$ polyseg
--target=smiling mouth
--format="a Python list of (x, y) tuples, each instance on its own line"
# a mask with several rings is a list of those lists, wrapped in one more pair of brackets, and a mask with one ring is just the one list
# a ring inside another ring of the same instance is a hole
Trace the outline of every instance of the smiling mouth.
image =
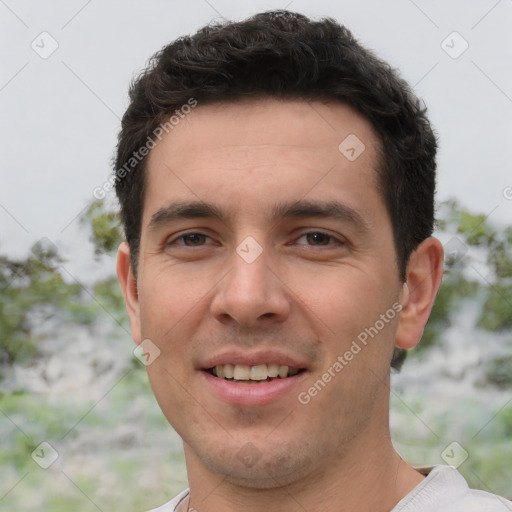
[(253, 366), (242, 364), (230, 364), (220, 365), (204, 370), (214, 376), (231, 382), (235, 382), (245, 384), (255, 384), (269, 382), (276, 379), (284, 379), (292, 377), (306, 370), (304, 369), (289, 367), (285, 365), (273, 364), (262, 364)]

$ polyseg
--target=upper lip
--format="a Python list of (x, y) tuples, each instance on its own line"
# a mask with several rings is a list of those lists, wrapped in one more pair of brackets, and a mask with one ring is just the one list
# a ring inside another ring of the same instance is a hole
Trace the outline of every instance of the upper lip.
[(261, 350), (253, 352), (234, 350), (220, 353), (206, 359), (201, 364), (201, 369), (208, 369), (219, 365), (234, 364), (243, 364), (253, 366), (264, 364), (272, 364), (285, 365), (292, 368), (305, 369), (307, 365), (305, 361), (297, 359), (297, 358), (287, 354), (273, 350)]

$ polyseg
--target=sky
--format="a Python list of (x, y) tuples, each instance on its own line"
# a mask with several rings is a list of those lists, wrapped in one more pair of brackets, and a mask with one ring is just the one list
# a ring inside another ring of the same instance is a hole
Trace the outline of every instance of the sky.
[(473, 212), (487, 215), (490, 223), (512, 224), (512, 30), (512, 0), (405, 0), (375, 1), (318, 0), (250, 1), (218, 0), (0, 0), (0, 40), (2, 47), (0, 74), (0, 253), (23, 255), (40, 238), (48, 238), (78, 263), (85, 240), (77, 219), (93, 198), (93, 190), (108, 179), (122, 115), (127, 105), (128, 84), (143, 68), (150, 56), (178, 36), (192, 33), (209, 22), (230, 19), (240, 19), (260, 11), (286, 8), (317, 18), (329, 15), (348, 27), (361, 42), (398, 69), (426, 104), (439, 140), (438, 173), (438, 201), (454, 197)]

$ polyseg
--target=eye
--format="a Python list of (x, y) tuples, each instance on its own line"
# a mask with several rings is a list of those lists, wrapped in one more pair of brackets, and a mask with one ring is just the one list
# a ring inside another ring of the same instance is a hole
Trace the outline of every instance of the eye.
[[(190, 233), (183, 234), (167, 242), (165, 246), (176, 246), (195, 247), (204, 245), (205, 240), (211, 238), (201, 233), (192, 232)], [(182, 241), (184, 243), (178, 243), (178, 241)]]
[(305, 238), (308, 245), (317, 246), (330, 246), (334, 245), (329, 241), (334, 241), (335, 245), (343, 245), (343, 242), (331, 235), (327, 233), (320, 231), (313, 231), (302, 234), (296, 241), (299, 245), (306, 245), (297, 241)]

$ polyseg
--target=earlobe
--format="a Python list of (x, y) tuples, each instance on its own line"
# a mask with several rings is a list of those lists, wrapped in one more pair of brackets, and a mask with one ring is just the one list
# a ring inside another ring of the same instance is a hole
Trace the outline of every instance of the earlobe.
[(123, 294), (125, 303), (131, 326), (132, 337), (137, 346), (141, 342), (140, 315), (137, 282), (134, 275), (130, 260), (130, 249), (127, 242), (122, 242), (118, 248), (117, 263), (117, 275)]
[(419, 343), (430, 314), (438, 290), (442, 280), (443, 268), (443, 246), (436, 238), (430, 237), (422, 242), (411, 255), (408, 263), (406, 279), (401, 299), (402, 307), (395, 343), (397, 347), (407, 349), (413, 348)]

